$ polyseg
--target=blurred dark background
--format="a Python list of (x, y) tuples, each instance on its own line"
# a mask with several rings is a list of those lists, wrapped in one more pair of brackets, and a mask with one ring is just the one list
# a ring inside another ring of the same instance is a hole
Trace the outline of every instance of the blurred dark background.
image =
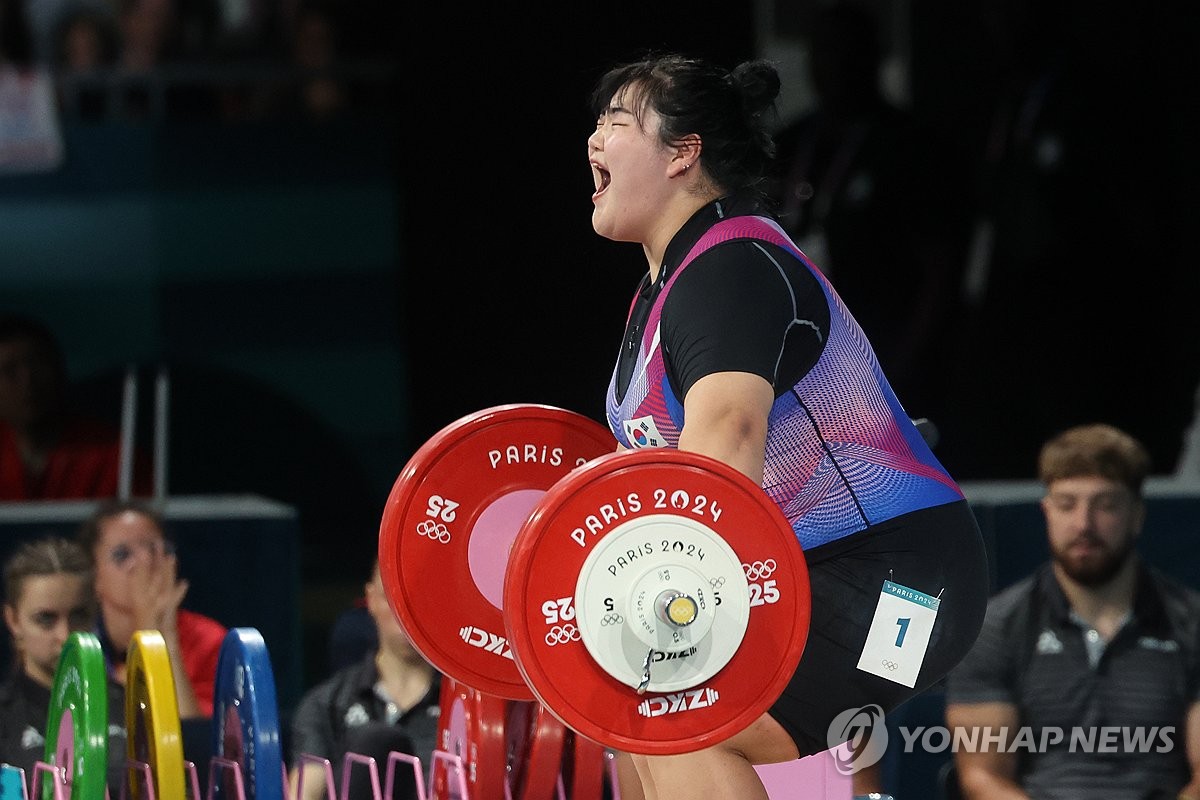
[[(932, 417), (940, 430), (939, 456), (963, 480), (1030, 478), (1040, 441), (1070, 424), (1102, 420), (1124, 427), (1149, 445), (1157, 473), (1173, 472), (1200, 372), (1200, 341), (1191, 324), (1200, 288), (1187, 237), (1197, 219), (1197, 129), (1191, 117), (1197, 13), (1190, 3), (1121, 8), (1081, 2), (907, 0), (561, 4), (539, 11), (498, 4), (180, 0), (0, 1), (0, 310), (34, 314), (61, 336), (79, 402), (116, 414), (121, 378), (131, 364), (147, 378), (164, 364), (172, 374), (169, 481), (171, 494), (259, 494), (295, 507), (299, 518), (306, 685), (324, 676), (325, 636), (336, 612), (354, 601), (371, 564), (382, 506), (407, 457), (438, 429), (472, 411), (505, 402), (549, 403), (602, 419), (603, 397), (629, 297), (645, 266), (639, 248), (600, 239), (590, 230), (589, 91), (605, 67), (656, 48), (706, 56), (728, 65), (761, 55), (781, 65), (780, 166), (774, 187), (798, 240), (827, 254), (831, 275), (876, 341), (912, 416)], [(900, 315), (872, 316), (879, 299), (895, 298)]]

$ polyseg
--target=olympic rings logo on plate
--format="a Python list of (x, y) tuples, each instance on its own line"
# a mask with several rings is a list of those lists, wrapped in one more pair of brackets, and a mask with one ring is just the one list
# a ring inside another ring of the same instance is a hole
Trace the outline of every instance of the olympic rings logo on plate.
[(895, 662), (884, 658), (881, 662), (882, 666), (890, 671), (895, 671), (900, 666)]
[(603, 616), (600, 622), (601, 626), (616, 625), (624, 622), (623, 616), (616, 612), (612, 613), (608, 613)]
[(709, 580), (710, 586), (715, 590), (722, 588), (725, 582), (725, 578), (722, 576), (718, 576)]
[(562, 626), (555, 626), (546, 634), (545, 641), (548, 646), (554, 646), (580, 640), (581, 636), (577, 627), (573, 624), (569, 624)]
[(451, 536), (445, 525), (434, 520), (425, 519), (420, 522), (416, 525), (416, 531), (419, 535), (427, 537), (443, 544), (449, 544)]
[(742, 563), (741, 565), (748, 581), (754, 581), (767, 578), (777, 569), (777, 562), (773, 559), (768, 559), (765, 561), (756, 561), (751, 564)]

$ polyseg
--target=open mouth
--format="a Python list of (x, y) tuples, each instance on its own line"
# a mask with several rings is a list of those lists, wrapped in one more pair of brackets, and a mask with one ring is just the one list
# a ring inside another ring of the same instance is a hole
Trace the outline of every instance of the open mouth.
[(593, 195), (593, 199), (599, 196), (605, 192), (611, 183), (611, 176), (608, 171), (593, 162), (592, 164), (596, 189)]

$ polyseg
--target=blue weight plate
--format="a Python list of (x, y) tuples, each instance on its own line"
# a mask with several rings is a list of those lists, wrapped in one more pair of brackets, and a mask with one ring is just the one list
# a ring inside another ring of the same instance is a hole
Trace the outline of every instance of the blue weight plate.
[[(257, 628), (232, 628), (227, 634), (220, 650), (215, 680), (213, 722), (213, 754), (240, 764), (247, 800), (283, 800), (282, 757), (279, 714), (273, 671), (265, 642)], [(213, 796), (230, 800), (236, 797), (232, 772), (217, 773)]]
[(22, 768), (6, 764), (0, 764), (0, 800), (26, 800), (26, 791)]

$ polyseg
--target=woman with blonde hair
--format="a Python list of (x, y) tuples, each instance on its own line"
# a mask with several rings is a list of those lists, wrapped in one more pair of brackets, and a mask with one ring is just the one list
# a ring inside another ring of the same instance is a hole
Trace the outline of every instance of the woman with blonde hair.
[[(12, 639), (14, 657), (11, 671), (0, 687), (0, 761), (24, 769), (27, 783), (31, 783), (34, 764), (44, 758), (46, 728), (53, 683), (61, 651), (72, 631), (91, 631), (96, 619), (90, 560), (78, 544), (64, 538), (48, 537), (22, 543), (3, 566), (4, 620)], [(124, 724), (124, 697), (121, 687), (108, 682), (109, 734), (109, 787), (116, 796), (124, 770), (126, 739)]]

